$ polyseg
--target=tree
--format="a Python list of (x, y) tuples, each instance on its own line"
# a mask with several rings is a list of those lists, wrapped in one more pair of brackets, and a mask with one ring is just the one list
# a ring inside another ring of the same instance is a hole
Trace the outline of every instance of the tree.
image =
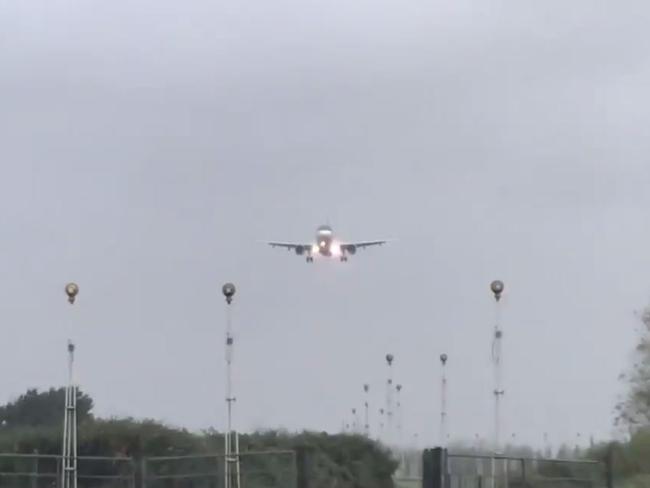
[(556, 456), (557, 459), (571, 459), (571, 450), (566, 444), (562, 444), (558, 449)]
[[(298, 471), (298, 455), (302, 454), (304, 464), (314, 488), (393, 488), (392, 476), (398, 464), (387, 448), (365, 437), (356, 435), (330, 435), (324, 432), (290, 433), (286, 431), (268, 431), (240, 435), (240, 444), (243, 454), (241, 468), (249, 488), (267, 488), (294, 484)], [(223, 434), (215, 431), (196, 433), (148, 420), (92, 418), (91, 413), (93, 403), (90, 397), (79, 392), (78, 411), (80, 423), (78, 448), (79, 456), (128, 456), (137, 459), (144, 457), (165, 457), (147, 466), (148, 474), (159, 479), (168, 475), (186, 473), (195, 479), (205, 479), (205, 473), (218, 473), (219, 466), (213, 457), (204, 454), (223, 453)], [(37, 452), (43, 455), (60, 455), (65, 394), (64, 389), (53, 389), (43, 392), (30, 390), (16, 400), (0, 407), (0, 421), (6, 422), (0, 430), (0, 452), (29, 454)], [(113, 476), (128, 468), (127, 464), (86, 460), (79, 465), (80, 472), (103, 476)], [(17, 473), (32, 468), (31, 460), (26, 468), (23, 460), (9, 456), (0, 458), (0, 472)], [(56, 458), (39, 459), (41, 469), (56, 472)]]
[(625, 399), (616, 406), (617, 412), (616, 425), (627, 426), (629, 430), (633, 432), (641, 428), (650, 426), (650, 307), (646, 307), (639, 317), (643, 327), (642, 332), (635, 350), (635, 361), (630, 371), (626, 374), (621, 375), (621, 379), (627, 380), (629, 384), (629, 389)]
[[(65, 388), (56, 389), (52, 388), (46, 391), (40, 392), (36, 389), (31, 389), (14, 401), (0, 407), (0, 423), (5, 427), (11, 428), (20, 427), (50, 427), (62, 425), (65, 405)], [(93, 405), (92, 398), (77, 389), (77, 416), (80, 422), (90, 418)]]

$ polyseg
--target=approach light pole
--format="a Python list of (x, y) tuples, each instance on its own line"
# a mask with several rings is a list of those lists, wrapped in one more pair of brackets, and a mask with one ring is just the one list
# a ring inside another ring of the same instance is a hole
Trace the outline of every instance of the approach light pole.
[[(65, 404), (62, 457), (61, 484), (61, 488), (77, 488), (77, 446), (78, 442), (77, 433), (77, 388), (75, 383), (74, 368), (74, 359), (75, 345), (70, 337), (67, 344), (68, 360), (68, 383), (65, 390)], [(74, 305), (80, 289), (76, 283), (72, 282), (66, 285), (65, 291), (70, 305)]]
[(225, 283), (222, 288), (222, 292), (226, 300), (226, 338), (225, 342), (226, 376), (227, 429), (224, 435), (225, 448), (224, 465), (224, 488), (240, 488), (240, 470), (239, 439), (237, 431), (233, 427), (232, 417), (233, 415), (233, 409), (236, 399), (233, 394), (232, 365), (233, 359), (234, 339), (232, 331), (232, 313), (231, 306), (236, 290), (235, 285), (231, 283)]
[(358, 434), (359, 430), (359, 423), (358, 418), (357, 411), (356, 407), (351, 409), (352, 415), (352, 431), (354, 434)]
[(396, 411), (397, 435), (397, 443), (400, 448), (402, 443), (403, 425), (403, 413), (401, 399), (401, 392), (403, 388), (401, 384), (396, 384)]
[(369, 391), (370, 387), (368, 383), (363, 385), (365, 399), (364, 400), (364, 430), (366, 437), (370, 437), (369, 409)]
[(440, 426), (440, 447), (445, 448), (447, 445), (447, 388), (446, 365), (448, 358), (447, 354), (444, 353), (440, 355), (440, 359), (442, 367), (441, 380), (441, 408), (440, 413), (441, 417)]
[(544, 452), (542, 457), (545, 458), (549, 458), (549, 459), (553, 456), (552, 454), (552, 450), (549, 441), (549, 437), (548, 432), (544, 432), (543, 436)]
[(501, 441), (501, 399), (505, 393), (502, 382), (502, 370), (503, 366), (502, 361), (502, 345), (503, 333), (500, 327), (500, 317), (501, 319), (500, 302), (505, 286), (501, 280), (496, 280), (491, 283), (490, 287), (495, 299), (495, 325), (492, 346), (492, 358), (494, 370), (494, 388), (493, 392), (495, 401), (494, 406), (494, 450), (499, 453)]
[(388, 373), (386, 393), (386, 407), (387, 423), (386, 428), (387, 432), (386, 436), (388, 446), (393, 442), (393, 371), (392, 367), (394, 360), (393, 354), (388, 353), (385, 358), (388, 366)]

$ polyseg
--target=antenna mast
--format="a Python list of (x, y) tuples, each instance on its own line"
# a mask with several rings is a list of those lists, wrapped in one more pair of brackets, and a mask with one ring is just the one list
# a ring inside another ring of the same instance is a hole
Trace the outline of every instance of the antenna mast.
[(231, 309), (232, 301), (236, 291), (234, 284), (230, 283), (225, 283), (222, 288), (222, 292), (226, 299), (226, 338), (225, 342), (226, 374), (227, 429), (224, 435), (225, 448), (224, 465), (224, 488), (240, 488), (240, 470), (239, 439), (237, 431), (233, 427), (232, 417), (233, 415), (233, 409), (236, 399), (233, 394), (232, 367), (234, 343), (234, 339), (232, 331), (232, 311)]
[(387, 424), (386, 428), (387, 432), (386, 438), (389, 445), (393, 442), (393, 372), (392, 367), (394, 359), (393, 355), (389, 353), (386, 356), (386, 360), (388, 367), (388, 375), (386, 393), (386, 406)]
[(501, 399), (505, 393), (502, 383), (502, 345), (503, 333), (500, 327), (500, 301), (504, 288), (504, 283), (498, 279), (492, 282), (490, 287), (495, 299), (495, 324), (493, 341), (492, 346), (492, 358), (494, 370), (494, 390), (493, 392), (495, 400), (494, 413), (494, 448), (496, 452), (500, 452), (501, 436)]
[(365, 396), (364, 405), (364, 430), (366, 437), (370, 437), (369, 409), (369, 384), (364, 384), (363, 388)]
[(446, 364), (448, 360), (447, 354), (440, 354), (440, 359), (442, 367), (441, 382), (441, 405), (440, 442), (440, 447), (446, 448), (447, 444), (447, 391)]
[(402, 442), (403, 424), (403, 413), (401, 399), (402, 384), (396, 384), (396, 412), (397, 434), (397, 442), (400, 447)]
[[(61, 472), (61, 488), (77, 488), (77, 449), (78, 445), (77, 430), (77, 388), (75, 383), (74, 368), (74, 359), (75, 345), (70, 338), (67, 345), (68, 357), (68, 383), (65, 392), (65, 402), (64, 423), (62, 456), (63, 466)], [(79, 288), (77, 284), (72, 282), (66, 285), (65, 290), (70, 305), (74, 305), (77, 296), (79, 292)]]

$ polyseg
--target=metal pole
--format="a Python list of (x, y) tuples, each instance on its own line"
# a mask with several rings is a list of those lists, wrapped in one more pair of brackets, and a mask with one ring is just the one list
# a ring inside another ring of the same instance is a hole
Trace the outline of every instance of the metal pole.
[[(68, 357), (68, 383), (65, 392), (65, 400), (64, 423), (61, 480), (61, 488), (77, 488), (77, 413), (76, 409), (77, 405), (77, 392), (74, 375), (74, 358), (75, 346), (70, 338), (67, 345)], [(79, 291), (78, 285), (74, 283), (70, 283), (66, 285), (65, 290), (70, 305), (74, 305)]]
[[(226, 367), (226, 392), (227, 420), (224, 438), (225, 445), (224, 448), (224, 473), (225, 477), (224, 484), (224, 488), (231, 488), (231, 476), (230, 469), (232, 449), (232, 442), (231, 438), (232, 430), (232, 405), (233, 401), (232, 392), (232, 353), (233, 339), (231, 336), (231, 310), (228, 305), (226, 314), (226, 345), (225, 349)], [(230, 305), (230, 300), (227, 304)]]
[(70, 341), (68, 344), (68, 385), (66, 389), (66, 401), (64, 427), (64, 451), (63, 488), (77, 488), (77, 426), (76, 403), (76, 387), (74, 383), (74, 359), (75, 345)]
[(543, 438), (544, 450), (542, 456), (542, 458), (550, 458), (549, 451), (548, 433), (544, 431)]
[(33, 464), (32, 468), (33, 472), (32, 480), (31, 484), (32, 488), (37, 488), (38, 484), (39, 462), (39, 455), (38, 457), (39, 452), (36, 448), (33, 451), (34, 456), (33, 460)]
[(364, 429), (366, 437), (370, 437), (370, 433), (369, 412), (369, 384), (364, 384), (365, 401), (364, 402)]
[(493, 393), (495, 399), (494, 416), (494, 446), (495, 452), (499, 452), (501, 447), (501, 417), (500, 408), (501, 398), (505, 393), (502, 383), (502, 343), (503, 333), (500, 327), (500, 301), (504, 288), (504, 283), (496, 279), (490, 286), (495, 298), (495, 313), (496, 317), (492, 347), (492, 358), (494, 369), (494, 380), (495, 384)]
[(614, 447), (613, 443), (610, 443), (607, 449), (606, 460), (606, 470), (605, 474), (606, 482), (606, 488), (614, 488)]
[(74, 376), (73, 355), (74, 357), (74, 345), (72, 345), (71, 360), (71, 364), (72, 392), (72, 427), (73, 425), (72, 433), (72, 457), (73, 479), (72, 487), (77, 488), (78, 478), (78, 435), (77, 428), (78, 424), (77, 413), (77, 388)]
[(401, 399), (402, 384), (396, 384), (396, 411), (397, 433), (397, 443), (400, 448), (403, 440), (402, 436), (403, 434), (403, 413)]
[(413, 434), (413, 448), (415, 452), (415, 457), (412, 458), (412, 462), (410, 472), (409, 470), (408, 476), (416, 478), (421, 477), (421, 463), (420, 448), (419, 435), (417, 432)]
[(387, 443), (388, 445), (392, 444), (393, 440), (393, 376), (392, 365), (395, 357), (391, 354), (387, 354), (386, 359), (388, 367), (388, 374), (386, 396), (387, 434), (386, 432)]
[(224, 488), (240, 488), (240, 475), (239, 442), (238, 434), (233, 428), (233, 406), (236, 400), (233, 394), (232, 367), (233, 357), (234, 339), (232, 331), (232, 319), (231, 304), (236, 291), (235, 286), (231, 283), (226, 283), (222, 288), (222, 292), (226, 299), (227, 308), (226, 313), (226, 330), (225, 347), (226, 369), (226, 393), (227, 415), (227, 427), (224, 436), (225, 447), (224, 464)]
[(147, 462), (147, 458), (143, 457), (140, 462), (141, 462), (141, 487), (143, 488), (147, 488), (148, 478)]
[(62, 457), (61, 458), (61, 471), (60, 473), (61, 477), (60, 484), (61, 488), (68, 488), (67, 481), (67, 469), (69, 453), (68, 452), (68, 441), (69, 431), (68, 427), (69, 417), (68, 412), (70, 392), (69, 379), (65, 391), (64, 421), (63, 432)]
[[(477, 457), (476, 460), (476, 471), (479, 481), (483, 479), (484, 472), (483, 465), (483, 461)], [(474, 451), (477, 456), (481, 453), (481, 440), (480, 436), (477, 432), (475, 435), (475, 444)]]
[(240, 451), (239, 436), (238, 432), (235, 432), (235, 444), (236, 462), (235, 467), (236, 471), (235, 475), (236, 483), (235, 487), (240, 488), (241, 482), (241, 477), (240, 460), (239, 455)]
[(442, 367), (441, 382), (441, 412), (440, 435), (440, 447), (447, 448), (447, 389), (446, 366), (448, 359), (448, 355), (443, 353), (440, 357)]
[(403, 413), (401, 399), (402, 384), (397, 384), (395, 388), (396, 390), (396, 412), (395, 412), (397, 427), (397, 437), (395, 440), (396, 447), (399, 452), (400, 463), (399, 470), (403, 473), (405, 469), (405, 456), (404, 451), (402, 446), (403, 438)]

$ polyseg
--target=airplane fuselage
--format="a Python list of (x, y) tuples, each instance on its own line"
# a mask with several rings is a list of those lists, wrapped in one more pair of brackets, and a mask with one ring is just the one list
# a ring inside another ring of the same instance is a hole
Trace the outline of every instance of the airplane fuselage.
[(329, 257), (332, 256), (332, 250), (334, 237), (332, 227), (323, 225), (318, 228), (316, 234), (316, 243), (315, 247), (318, 254)]

